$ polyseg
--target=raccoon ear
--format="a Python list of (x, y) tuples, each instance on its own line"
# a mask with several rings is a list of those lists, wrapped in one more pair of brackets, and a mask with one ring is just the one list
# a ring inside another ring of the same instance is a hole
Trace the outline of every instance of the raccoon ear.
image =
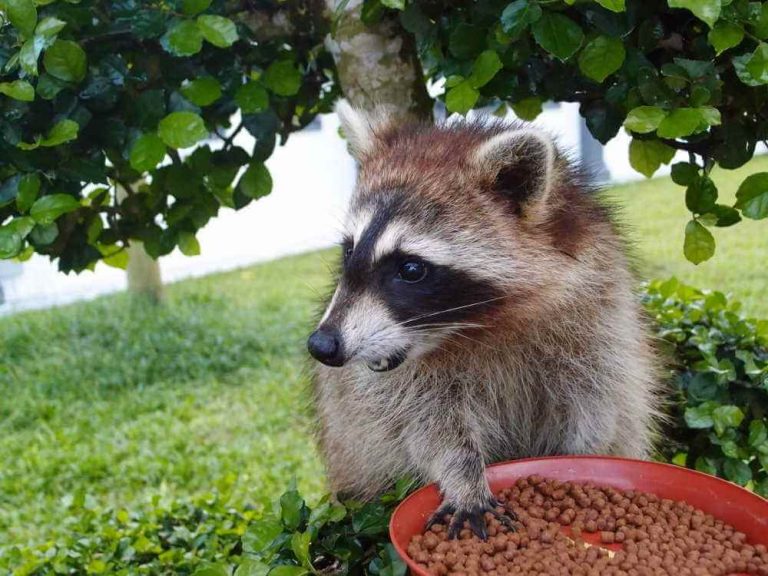
[(365, 112), (350, 105), (348, 101), (341, 99), (335, 104), (335, 111), (340, 119), (343, 134), (347, 140), (351, 153), (356, 160), (360, 161), (373, 150), (376, 143), (376, 132), (391, 122), (392, 115), (390, 110), (382, 105), (372, 112)]
[(494, 188), (514, 201), (516, 210), (522, 211), (545, 202), (549, 194), (554, 174), (555, 154), (554, 144), (550, 137), (538, 131), (529, 129), (507, 131), (494, 136), (480, 146), (475, 152), (473, 160), (483, 171), (490, 171), (494, 176)]

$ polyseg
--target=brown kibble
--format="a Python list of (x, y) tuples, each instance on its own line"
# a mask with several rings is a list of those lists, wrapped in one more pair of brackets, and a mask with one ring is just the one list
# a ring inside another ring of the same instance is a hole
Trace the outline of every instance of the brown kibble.
[[(414, 536), (407, 547), (408, 555), (433, 576), (513, 576), (519, 574), (595, 576), (728, 576), (738, 573), (768, 576), (768, 550), (764, 544), (751, 544), (745, 534), (686, 503), (664, 499), (652, 494), (601, 487), (591, 483), (562, 482), (535, 476), (516, 480), (514, 485), (496, 494), (497, 500), (504, 504), (496, 512), (514, 512), (518, 518), (516, 531), (512, 531), (489, 512), (484, 517), (489, 538), (483, 542), (466, 527), (460, 531), (458, 540), (448, 540), (447, 526), (451, 519), (449, 514), (424, 534)], [(582, 531), (598, 535), (600, 544), (592, 547), (581, 540)], [(599, 545), (613, 545), (611, 553)]]

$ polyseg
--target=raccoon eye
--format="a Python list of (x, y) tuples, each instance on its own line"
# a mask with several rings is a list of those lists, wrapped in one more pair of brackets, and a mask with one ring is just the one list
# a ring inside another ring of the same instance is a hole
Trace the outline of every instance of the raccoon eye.
[(419, 282), (425, 278), (427, 274), (427, 267), (425, 263), (420, 261), (413, 260), (404, 262), (400, 267), (397, 277), (398, 279), (408, 283), (415, 283)]

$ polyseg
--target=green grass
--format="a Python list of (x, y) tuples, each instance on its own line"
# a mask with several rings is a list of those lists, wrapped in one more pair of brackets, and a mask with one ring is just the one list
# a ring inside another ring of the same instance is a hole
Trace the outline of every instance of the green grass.
[[(279, 494), (294, 475), (303, 493), (316, 496), (325, 487), (311, 435), (307, 403), (304, 340), (312, 323), (315, 295), (329, 280), (322, 252), (168, 286), (166, 303), (159, 307), (142, 305), (121, 294), (57, 309), (0, 318), (0, 444), (0, 544), (46, 541), (66, 532), (71, 522), (69, 501), (84, 499), (88, 507), (139, 510), (153, 505), (154, 498), (171, 499), (218, 490), (233, 491), (233, 502), (263, 507)], [(768, 318), (768, 306), (762, 294), (768, 282), (767, 222), (745, 222), (730, 229), (717, 229), (718, 253), (713, 261), (694, 267), (682, 257), (682, 234), (687, 217), (683, 203), (683, 191), (664, 178), (618, 188), (610, 192), (622, 206), (647, 276), (676, 276), (691, 284), (728, 291), (744, 301), (748, 312)], [(740, 172), (715, 174), (722, 193), (729, 199), (746, 171), (768, 170), (768, 158), (761, 158)]]
[(234, 501), (262, 506), (281, 493), (293, 475), (304, 492), (317, 495), (323, 487), (322, 471), (311, 438), (307, 406), (304, 341), (312, 321), (316, 288), (328, 283), (321, 253), (168, 286), (166, 304), (160, 307), (142, 306), (122, 294), (54, 310), (27, 313), (0, 319), (0, 356), (11, 361), (0, 366), (0, 543), (38, 541), (66, 531), (67, 501), (82, 496), (93, 507), (138, 508), (151, 505), (152, 497), (170, 498), (225, 487), (234, 490)]
[[(717, 245), (715, 258), (696, 266), (686, 260), (682, 250), (685, 225), (690, 218), (684, 203), (685, 190), (667, 178), (659, 178), (617, 187), (610, 190), (607, 194), (623, 207), (621, 218), (627, 225), (627, 234), (634, 241), (641, 266), (640, 271), (644, 276), (663, 278), (675, 275), (686, 283), (702, 288), (710, 288), (732, 293), (741, 302), (746, 313), (768, 319), (768, 299), (765, 294), (768, 287), (768, 221), (754, 221), (746, 219), (733, 227), (712, 229)], [(719, 203), (732, 204), (739, 185), (748, 174), (768, 170), (768, 155), (756, 159), (740, 169), (733, 171), (715, 169), (712, 174), (720, 193)]]

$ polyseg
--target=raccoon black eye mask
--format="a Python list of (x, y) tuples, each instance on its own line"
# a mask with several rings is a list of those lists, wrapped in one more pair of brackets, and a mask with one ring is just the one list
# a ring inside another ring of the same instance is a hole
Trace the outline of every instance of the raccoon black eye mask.
[[(472, 325), (472, 320), (491, 309), (500, 297), (500, 293), (491, 283), (483, 282), (452, 266), (436, 264), (420, 256), (395, 250), (376, 259), (371, 255), (376, 241), (371, 235), (387, 229), (381, 222), (381, 215), (387, 210), (373, 208), (374, 216), (356, 248), (347, 240), (342, 245), (342, 269), (337, 292), (324, 320), (308, 340), (308, 349), (314, 358), (329, 366), (338, 367), (360, 359), (374, 372), (388, 372), (402, 365), (415, 347), (413, 341), (442, 332)], [(350, 324), (357, 326), (377, 317), (381, 326), (360, 338)], [(359, 314), (348, 304), (368, 300), (375, 303)], [(356, 354), (367, 345), (374, 349), (369, 354)]]

